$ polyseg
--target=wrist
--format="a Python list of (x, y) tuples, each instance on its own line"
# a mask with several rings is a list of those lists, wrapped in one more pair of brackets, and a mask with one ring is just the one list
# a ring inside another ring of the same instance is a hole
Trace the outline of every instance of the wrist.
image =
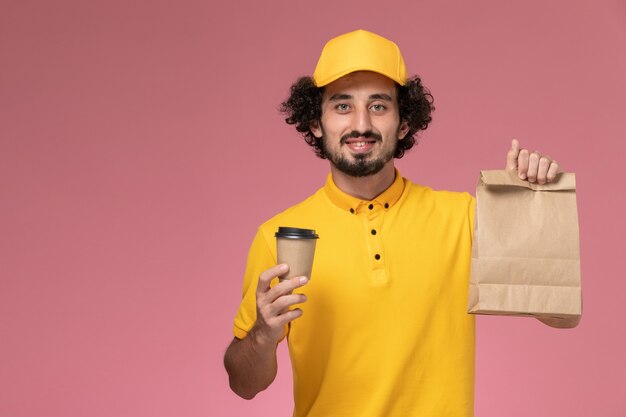
[(251, 340), (251, 343), (255, 351), (259, 352), (266, 351), (275, 351), (275, 350), (279, 342), (280, 341), (273, 338), (265, 331), (261, 328), (255, 324), (248, 334)]

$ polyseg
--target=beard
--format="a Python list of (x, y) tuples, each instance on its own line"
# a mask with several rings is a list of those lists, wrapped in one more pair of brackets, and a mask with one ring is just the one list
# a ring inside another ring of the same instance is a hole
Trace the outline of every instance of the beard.
[[(345, 156), (339, 152), (334, 152), (328, 148), (325, 132), (322, 127), (322, 142), (323, 150), (327, 158), (340, 172), (353, 177), (364, 177), (376, 174), (382, 170), (386, 163), (393, 159), (398, 145), (396, 140), (394, 146), (383, 154), (376, 158), (371, 158), (369, 154), (358, 154), (353, 156), (354, 160), (350, 160)], [(348, 138), (355, 137), (375, 138), (378, 141), (382, 141), (382, 137), (378, 134), (370, 131), (363, 133), (354, 131), (341, 137), (340, 145), (344, 146), (345, 142)]]

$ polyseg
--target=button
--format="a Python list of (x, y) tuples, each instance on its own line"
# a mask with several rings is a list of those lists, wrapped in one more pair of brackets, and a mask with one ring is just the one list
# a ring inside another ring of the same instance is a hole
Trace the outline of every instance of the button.
[(379, 260), (380, 259), (380, 255), (378, 254), (376, 254), (375, 257), (376, 260)]
[(371, 210), (374, 208), (373, 204), (369, 204), (368, 208)]
[(371, 232), (372, 235), (376, 235), (376, 233), (377, 233), (375, 229), (372, 229)]
[(350, 212), (354, 214), (355, 210), (352, 208), (350, 208)]
[(387, 203), (385, 203), (384, 206), (385, 209), (388, 209), (389, 208), (389, 204)]

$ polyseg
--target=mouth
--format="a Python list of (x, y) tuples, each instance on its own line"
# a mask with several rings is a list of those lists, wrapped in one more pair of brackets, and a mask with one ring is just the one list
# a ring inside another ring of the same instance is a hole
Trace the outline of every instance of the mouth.
[(347, 139), (344, 143), (352, 152), (357, 153), (366, 153), (370, 151), (374, 146), (378, 140), (371, 138), (359, 137), (357, 138), (351, 138)]

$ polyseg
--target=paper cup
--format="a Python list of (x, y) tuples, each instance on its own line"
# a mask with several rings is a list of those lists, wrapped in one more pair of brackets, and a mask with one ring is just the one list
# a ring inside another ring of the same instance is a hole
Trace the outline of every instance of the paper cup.
[(319, 237), (314, 230), (289, 227), (279, 227), (278, 232), (275, 233), (277, 249), (277, 257), (278, 263), (285, 263), (289, 265), (289, 272), (279, 277), (279, 279), (289, 279), (300, 276), (305, 276), (310, 279), (311, 275), (316, 243)]

